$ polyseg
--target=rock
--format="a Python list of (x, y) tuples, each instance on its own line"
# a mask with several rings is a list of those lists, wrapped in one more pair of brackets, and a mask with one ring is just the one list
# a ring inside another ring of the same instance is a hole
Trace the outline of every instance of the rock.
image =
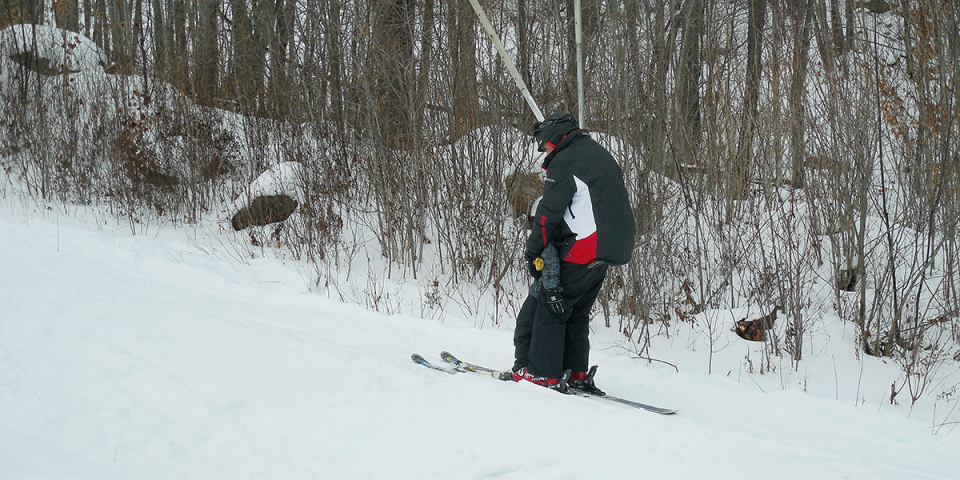
[(749, 320), (744, 318), (736, 322), (734, 332), (743, 339), (751, 341), (766, 341), (766, 331), (772, 329), (777, 318), (777, 313), (781, 307), (776, 306), (770, 314), (761, 317), (757, 319)]
[(885, 13), (889, 12), (892, 8), (888, 2), (884, 0), (870, 0), (868, 1), (863, 1), (857, 2), (856, 6), (859, 8), (864, 8), (874, 13), (879, 14)]
[(531, 209), (535, 201), (543, 193), (543, 182), (539, 173), (525, 173), (517, 171), (510, 174), (505, 178), (504, 182), (507, 194), (508, 202), (513, 210), (514, 218), (522, 218), (528, 223), (532, 214)]
[(851, 292), (856, 291), (856, 287), (859, 280), (858, 269), (859, 268), (853, 267), (839, 271), (837, 277), (837, 288), (842, 291)]
[(254, 225), (261, 226), (281, 222), (289, 218), (299, 205), (299, 202), (289, 196), (281, 194), (282, 195), (274, 195), (260, 196), (252, 200), (250, 205), (239, 210), (233, 217), (231, 222), (234, 229), (239, 231)]

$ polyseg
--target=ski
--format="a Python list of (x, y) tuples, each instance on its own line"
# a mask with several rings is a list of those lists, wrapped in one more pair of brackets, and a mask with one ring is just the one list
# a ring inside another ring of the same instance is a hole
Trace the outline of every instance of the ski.
[(588, 398), (593, 398), (617, 403), (663, 415), (669, 415), (677, 413), (677, 410), (653, 406), (614, 396), (607, 394), (599, 395), (582, 390), (575, 387), (568, 387), (567, 394)]
[[(606, 394), (600, 394), (573, 387), (568, 387), (566, 394), (587, 398), (594, 398), (603, 401), (608, 401), (663, 415), (669, 415), (677, 413), (677, 410), (653, 406)], [(444, 361), (453, 366), (456, 372), (472, 373), (487, 376), (495, 378), (499, 378), (500, 372), (489, 368), (462, 361), (447, 351), (443, 351), (440, 355)], [(455, 373), (444, 369), (440, 369), (449, 373)]]
[(491, 369), (459, 360), (447, 351), (443, 351), (440, 355), (443, 360), (454, 367), (458, 371), (466, 373), (472, 373), (485, 376), (489, 376), (495, 378), (499, 378), (501, 372)]
[(429, 362), (420, 355), (414, 352), (411, 356), (413, 362), (428, 368), (450, 374), (455, 374), (459, 372), (455, 370), (450, 370)]

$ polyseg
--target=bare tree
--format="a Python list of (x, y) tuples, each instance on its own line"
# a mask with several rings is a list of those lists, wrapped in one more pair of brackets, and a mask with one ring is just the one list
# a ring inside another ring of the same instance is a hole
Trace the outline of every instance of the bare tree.
[[(480, 123), (479, 91), (477, 63), (476, 21), (473, 16), (473, 10), (464, 2), (455, 2), (448, 5), (447, 13), (449, 57), (452, 70), (451, 80), (450, 102), (451, 138), (458, 138), (472, 130)], [(523, 1), (519, 4), (522, 12)]]
[(196, 17), (195, 17), (197, 32), (193, 47), (194, 53), (193, 86), (197, 99), (201, 104), (210, 105), (218, 98), (218, 92), (220, 85), (220, 74), (219, 19), (220, 0), (199, 0), (197, 4)]
[(676, 116), (675, 120), (676, 130), (674, 137), (677, 158), (682, 162), (687, 163), (698, 157), (701, 133), (700, 84), (702, 68), (701, 51), (701, 38), (704, 26), (704, 0), (685, 0), (682, 9), (682, 36), (677, 71)]
[(729, 196), (734, 199), (739, 199), (743, 197), (750, 177), (749, 169), (753, 159), (753, 144), (757, 118), (760, 92), (763, 34), (766, 17), (766, 0), (751, 0), (747, 3), (749, 7), (748, 17), (746, 84), (744, 98), (743, 119), (741, 124), (737, 150), (731, 170), (729, 192)]
[(805, 116), (806, 84), (813, 14), (813, 0), (804, 0), (796, 3), (792, 14), (796, 25), (794, 33), (794, 56), (789, 97), (790, 110), (792, 114), (790, 120), (790, 146), (792, 169), (791, 183), (794, 187), (799, 188), (805, 186), (804, 162), (806, 155), (805, 138), (806, 114)]
[(32, 24), (43, 24), (45, 15), (43, 7), (44, 3), (42, 0), (3, 0), (0, 4), (0, 29), (4, 28), (10, 25), (23, 23)]
[(265, 78), (267, 45), (264, 43), (267, 36), (258, 28), (256, 18), (264, 13), (251, 8), (246, 0), (230, 0), (230, 9), (233, 20), (231, 24), (232, 53), (230, 57), (230, 71), (225, 79), (226, 89), (237, 100), (240, 111), (249, 114), (261, 113), (265, 107), (263, 98)]

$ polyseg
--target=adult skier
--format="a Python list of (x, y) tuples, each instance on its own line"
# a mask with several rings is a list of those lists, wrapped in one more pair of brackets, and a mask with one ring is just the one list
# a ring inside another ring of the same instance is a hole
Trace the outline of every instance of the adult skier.
[[(527, 241), (525, 255), (530, 275), (540, 278), (539, 262), (548, 246), (556, 247), (559, 261), (559, 286), (555, 288), (540, 287), (536, 308), (525, 304), (517, 318), (517, 331), (529, 335), (529, 346), (517, 344), (517, 358), (513, 378), (553, 388), (562, 388), (561, 378), (566, 370), (571, 370), (569, 385), (595, 389), (589, 374), (589, 314), (602, 286), (609, 265), (624, 265), (631, 259), (636, 228), (633, 213), (624, 184), (623, 173), (613, 156), (593, 139), (587, 130), (579, 129), (577, 117), (560, 111), (533, 125), (533, 133), (539, 151), (547, 152), (542, 165), (547, 174), (542, 198), (537, 206), (531, 233)], [(525, 348), (528, 358), (522, 359)]]

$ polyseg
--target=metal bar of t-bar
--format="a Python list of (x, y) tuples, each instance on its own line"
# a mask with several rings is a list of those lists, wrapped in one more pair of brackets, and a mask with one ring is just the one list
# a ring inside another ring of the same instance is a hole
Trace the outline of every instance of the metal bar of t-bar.
[(576, 37), (577, 59), (578, 98), (578, 113), (580, 128), (585, 128), (584, 93), (584, 74), (583, 65), (582, 42), (583, 37), (582, 33), (581, 0), (575, 0), (575, 31)]
[(503, 45), (477, 0), (469, 0), (481, 22), (494, 44), (499, 54), (506, 64), (509, 72), (515, 81), (522, 94), (536, 117), (538, 121), (544, 121), (544, 116), (526, 86), (520, 74), (515, 65), (508, 55)]

